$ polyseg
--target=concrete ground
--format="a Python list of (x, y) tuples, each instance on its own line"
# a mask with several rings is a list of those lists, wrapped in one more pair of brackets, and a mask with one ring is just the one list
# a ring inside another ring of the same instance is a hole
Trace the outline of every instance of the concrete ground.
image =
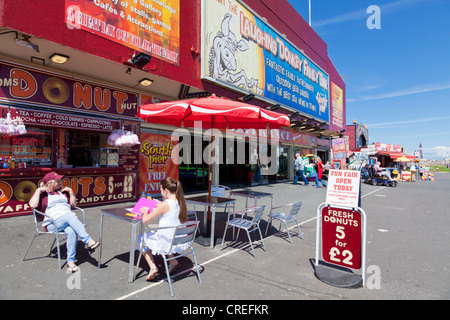
[[(316, 219), (317, 206), (325, 201), (326, 189), (285, 183), (253, 187), (252, 190), (274, 193), (275, 206), (297, 201), (304, 201), (299, 216), (304, 239), (295, 235), (292, 245), (285, 236), (278, 235), (276, 228), (271, 228), (264, 239), (266, 251), (257, 245), (256, 258), (252, 256), (245, 234), (241, 232), (242, 245), (236, 246), (231, 243), (229, 230), (223, 250), (219, 244), (212, 250), (195, 242), (194, 246), (201, 272), (202, 284), (198, 282), (195, 272), (189, 270), (194, 266), (190, 255), (179, 259), (178, 275), (174, 280), (173, 286), (175, 297), (171, 298), (168, 283), (163, 280), (145, 282), (148, 268), (142, 259), (136, 282), (128, 283), (128, 270), (130, 227), (128, 223), (105, 217), (103, 236), (102, 268), (97, 267), (98, 251), (90, 257), (80, 240), (77, 257), (80, 270), (74, 274), (66, 274), (66, 267), (58, 272), (56, 249), (48, 256), (52, 240), (51, 236), (42, 236), (36, 239), (25, 262), (22, 258), (32, 236), (34, 225), (32, 216), (0, 219), (0, 299), (71, 299), (176, 300), (195, 301), (198, 306), (220, 300), (311, 300), (350, 299), (366, 300), (373, 299), (450, 299), (449, 249), (450, 195), (450, 173), (437, 173), (435, 182), (402, 182), (395, 188), (368, 185), (362, 184), (362, 207), (368, 216), (367, 243), (367, 286), (356, 289), (340, 288), (326, 284), (315, 277), (313, 262), (315, 255)], [(100, 206), (86, 209), (88, 233), (96, 240), (99, 236)], [(222, 236), (226, 216), (218, 214), (217, 235)], [(264, 234), (269, 209), (266, 209), (261, 226)], [(270, 207), (270, 199), (264, 198), (258, 202)], [(160, 271), (164, 270), (161, 258), (156, 258)], [(243, 208), (244, 200), (238, 198), (237, 209)], [(260, 244), (259, 237), (254, 233), (255, 244)], [(60, 247), (65, 257), (65, 241)], [(291, 228), (292, 233), (296, 235), (296, 228)]]

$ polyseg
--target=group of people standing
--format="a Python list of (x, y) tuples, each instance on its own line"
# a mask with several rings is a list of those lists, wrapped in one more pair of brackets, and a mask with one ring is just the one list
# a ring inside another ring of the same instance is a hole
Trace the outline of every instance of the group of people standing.
[[(295, 156), (296, 158), (294, 163), (295, 177), (293, 183), (293, 184), (297, 184), (297, 183), (300, 177), (304, 183), (305, 187), (306, 186), (310, 185), (304, 174), (304, 163), (300, 153), (296, 153)], [(320, 188), (319, 181), (325, 189), (326, 185), (322, 178), (324, 167), (324, 166), (320, 158), (316, 156), (314, 159), (315, 163), (315, 168), (317, 173), (315, 179), (315, 186), (316, 188)]]

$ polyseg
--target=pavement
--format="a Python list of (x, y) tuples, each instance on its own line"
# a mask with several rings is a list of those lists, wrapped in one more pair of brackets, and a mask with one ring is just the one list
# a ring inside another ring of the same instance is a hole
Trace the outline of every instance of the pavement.
[[(266, 252), (261, 248), (258, 236), (254, 234), (256, 257), (252, 256), (245, 234), (241, 233), (242, 245), (233, 245), (230, 241), (230, 230), (222, 250), (220, 244), (213, 249), (194, 243), (195, 250), (201, 273), (201, 285), (192, 269), (193, 264), (191, 256), (181, 257), (173, 285), (175, 297), (171, 298), (168, 283), (163, 280), (145, 282), (148, 267), (142, 259), (135, 282), (128, 283), (128, 267), (130, 236), (130, 226), (122, 221), (105, 217), (103, 233), (102, 266), (98, 268), (98, 251), (90, 256), (80, 240), (77, 252), (77, 263), (80, 269), (77, 273), (68, 274), (65, 267), (59, 272), (55, 247), (48, 257), (52, 239), (49, 235), (36, 238), (25, 262), (22, 258), (33, 234), (34, 224), (32, 216), (28, 216), (0, 219), (0, 300), (28, 299), (129, 300), (164, 300), (177, 301), (188, 308), (194, 300), (196, 305), (209, 304), (215, 301), (284, 300), (360, 300), (441, 299), (446, 300), (450, 298), (449, 246), (450, 198), (450, 173), (437, 173), (434, 181), (400, 182), (397, 188), (374, 186), (362, 184), (362, 206), (368, 217), (367, 240), (367, 262), (366, 286), (359, 288), (341, 288), (324, 283), (314, 276), (314, 267), (317, 207), (325, 201), (326, 189), (287, 183), (251, 187), (252, 190), (274, 193), (274, 206), (299, 201), (304, 201), (299, 216), (304, 239), (298, 237), (296, 228), (290, 229), (294, 235), (292, 244), (273, 227), (264, 238)], [(111, 206), (86, 208), (87, 232), (96, 240), (99, 236), (100, 209)], [(216, 235), (222, 236), (226, 216), (218, 214)], [(261, 225), (264, 235), (268, 211), (267, 207)], [(258, 203), (270, 207), (270, 198), (261, 198)], [(246, 202), (241, 197), (237, 201), (237, 209), (242, 209)], [(160, 270), (164, 270), (161, 258), (157, 256), (156, 261)], [(64, 258), (66, 249), (64, 241), (61, 247)], [(192, 313), (196, 310), (185, 310)]]

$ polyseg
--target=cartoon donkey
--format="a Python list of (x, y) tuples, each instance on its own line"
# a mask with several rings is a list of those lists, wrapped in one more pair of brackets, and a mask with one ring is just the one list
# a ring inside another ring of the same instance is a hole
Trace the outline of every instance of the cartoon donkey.
[(235, 34), (230, 29), (230, 20), (233, 16), (228, 13), (224, 16), (221, 26), (221, 30), (213, 40), (213, 46), (210, 50), (209, 61), (209, 72), (211, 76), (217, 79), (225, 81), (239, 87), (242, 86), (249, 91), (255, 87), (257, 94), (262, 94), (262, 90), (257, 85), (259, 80), (253, 78), (249, 79), (246, 75), (245, 70), (243, 69), (237, 73), (230, 73), (237, 69), (237, 63), (235, 55), (237, 50), (244, 51), (248, 50), (249, 48), (246, 42), (242, 38), (238, 43)]

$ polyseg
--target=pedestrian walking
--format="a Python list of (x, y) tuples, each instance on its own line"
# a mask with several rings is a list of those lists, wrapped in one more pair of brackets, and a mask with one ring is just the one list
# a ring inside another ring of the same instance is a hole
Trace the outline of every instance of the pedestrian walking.
[(296, 153), (296, 159), (294, 163), (295, 177), (293, 183), (293, 184), (297, 184), (297, 182), (299, 178), (300, 177), (304, 183), (304, 184), (306, 187), (309, 183), (304, 175), (304, 166), (300, 153)]
[(321, 182), (323, 187), (327, 187), (326, 183), (322, 180), (322, 175), (324, 166), (320, 158), (321, 157), (315, 157), (315, 162), (317, 166), (317, 170), (316, 168), (317, 173), (316, 177), (315, 186), (316, 188), (320, 188), (319, 184), (319, 180)]

